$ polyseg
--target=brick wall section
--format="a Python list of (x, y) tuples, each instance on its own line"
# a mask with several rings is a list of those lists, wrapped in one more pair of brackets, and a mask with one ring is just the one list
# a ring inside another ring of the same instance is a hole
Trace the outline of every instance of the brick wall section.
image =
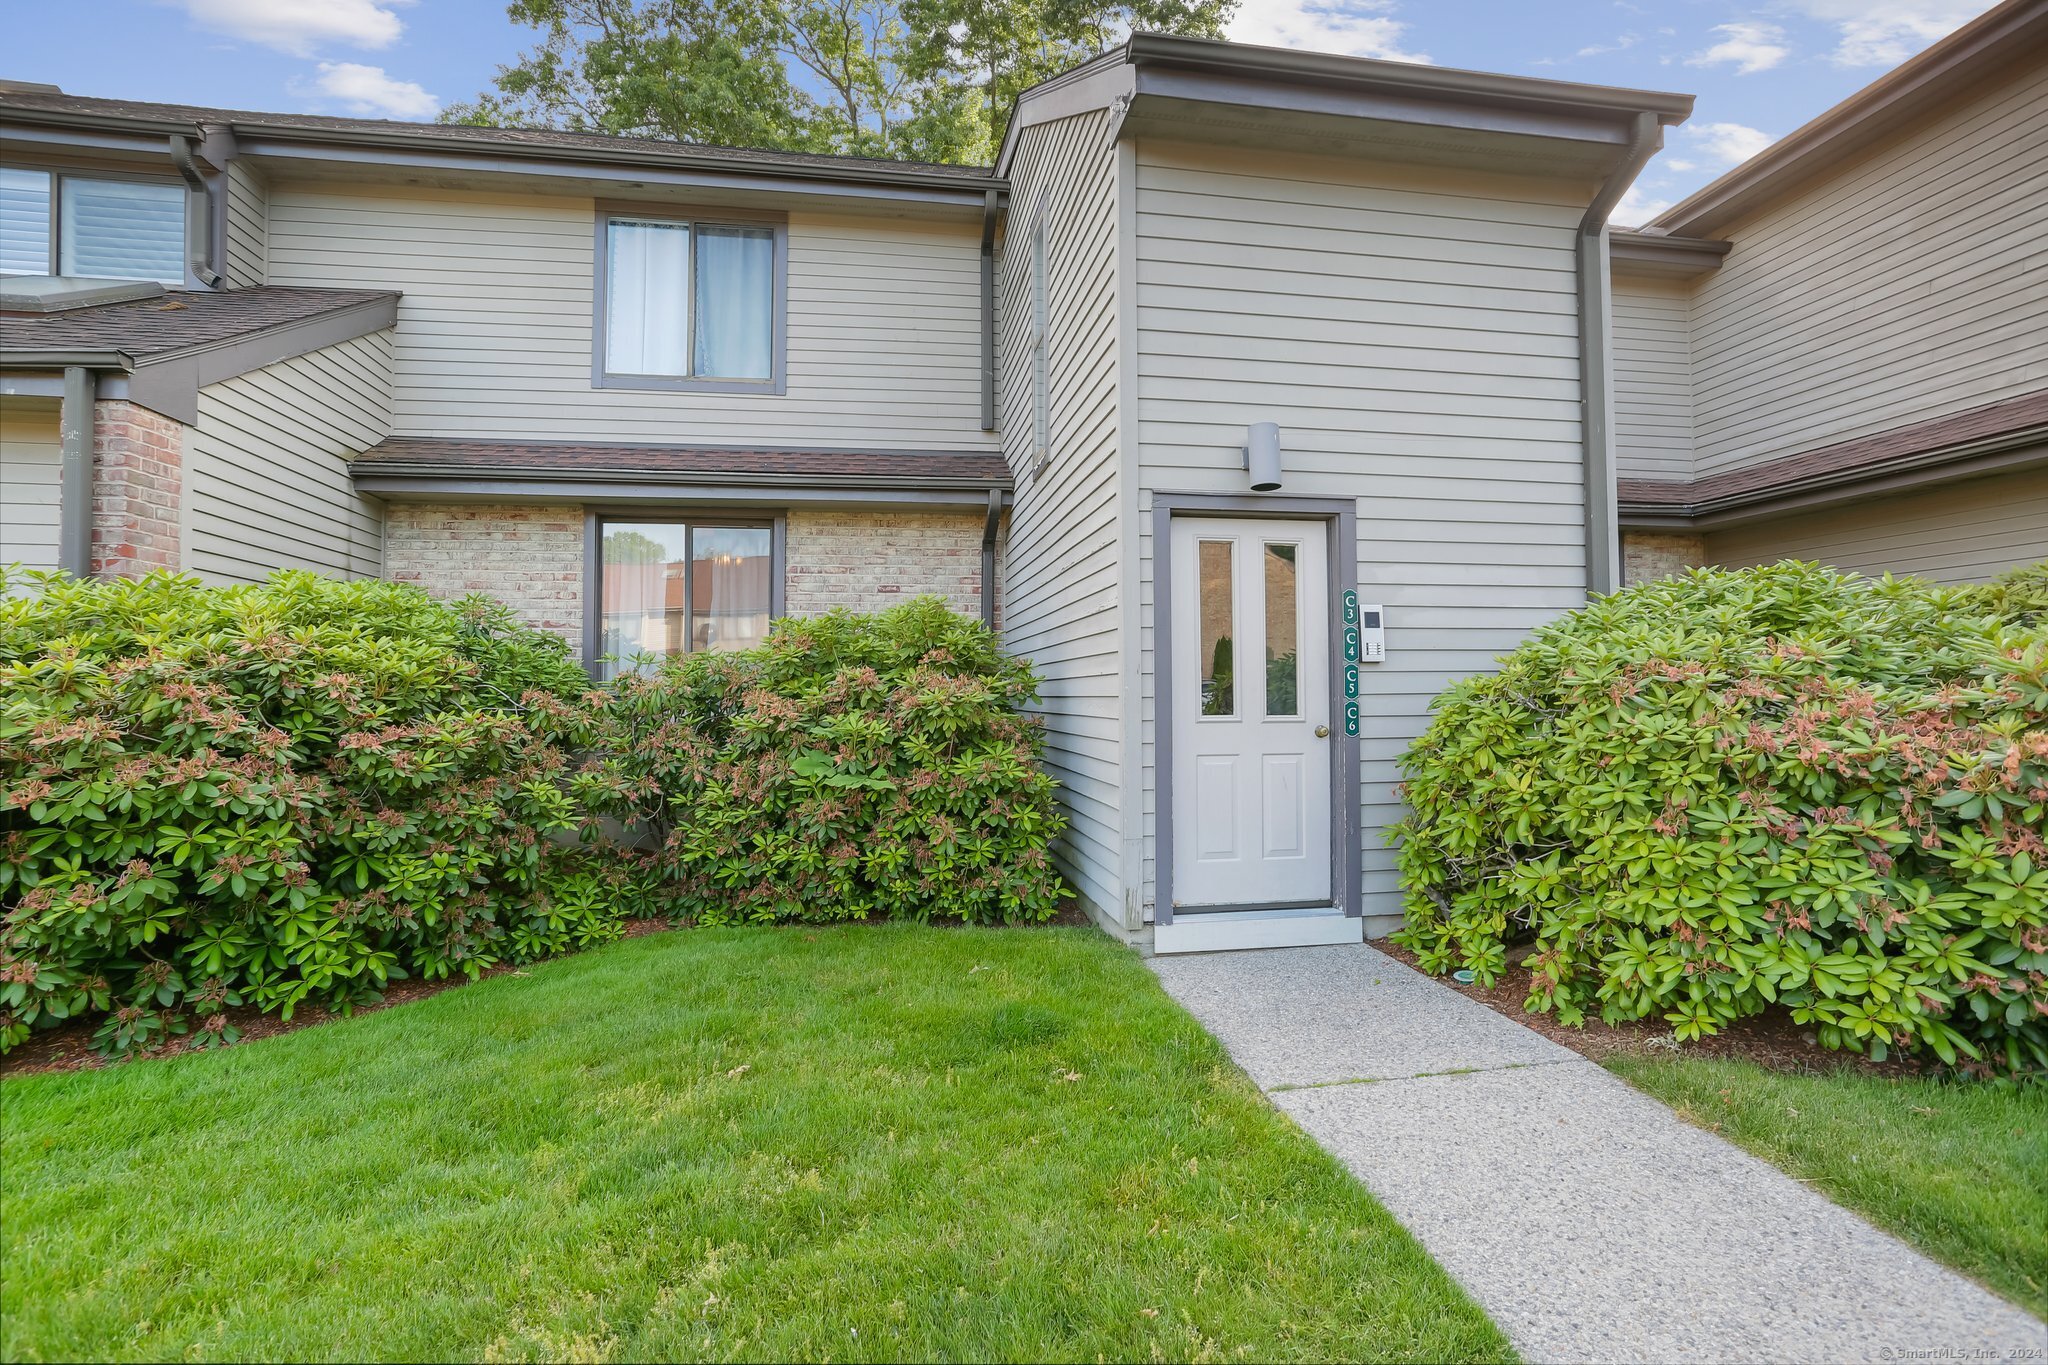
[(94, 574), (110, 577), (137, 577), (157, 569), (181, 568), (181, 513), (184, 454), (184, 427), (180, 422), (124, 400), (108, 400), (95, 403), (94, 452), (94, 506), (91, 561)]
[[(385, 510), (385, 577), (417, 584), (444, 599), (479, 591), (503, 602), (529, 624), (561, 633), (580, 652), (584, 617), (583, 509), (577, 504), (447, 504), (390, 502)], [(815, 615), (843, 605), (857, 611), (879, 611), (921, 594), (938, 594), (964, 614), (980, 613), (982, 513), (962, 511), (798, 511), (786, 515), (785, 612), (790, 615)], [(998, 583), (1002, 566), (1002, 539), (998, 537)]]
[(840, 606), (865, 613), (885, 609), (923, 594), (938, 594), (961, 613), (978, 616), (981, 609), (981, 541), (985, 515), (975, 511), (829, 511), (791, 510), (786, 521), (785, 610), (792, 616), (816, 615)]
[(438, 504), (394, 502), (387, 504), (384, 547), (386, 578), (420, 585), (436, 597), (453, 598), (477, 591), (503, 602), (528, 624), (561, 634), (580, 655), (584, 615), (584, 511), (578, 504)]
[(1676, 575), (1706, 563), (1704, 536), (1698, 533), (1629, 531), (1623, 533), (1624, 585), (1630, 586)]

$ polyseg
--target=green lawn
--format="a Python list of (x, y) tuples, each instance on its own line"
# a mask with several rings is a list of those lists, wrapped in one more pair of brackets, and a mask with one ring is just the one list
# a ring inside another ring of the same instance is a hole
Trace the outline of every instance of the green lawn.
[(1511, 1354), (1502, 1336), (1358, 1184), (1270, 1107), (1133, 956), (1091, 930), (854, 929), (677, 932), (624, 943), (394, 1009), (222, 1052), (1, 1083), (0, 1358), (664, 1359), (1499, 1359)]
[(1771, 1072), (1747, 1062), (1622, 1056), (1607, 1064), (1626, 1080), (1779, 1167), (1924, 1251), (2039, 1315), (2048, 1314), (2048, 1089), (1873, 1077), (1845, 1070), (1812, 1076)]

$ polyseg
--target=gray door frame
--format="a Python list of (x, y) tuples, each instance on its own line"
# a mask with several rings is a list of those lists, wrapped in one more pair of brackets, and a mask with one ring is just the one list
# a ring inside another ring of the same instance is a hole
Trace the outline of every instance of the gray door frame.
[[(1171, 536), (1174, 518), (1257, 518), (1322, 522), (1328, 536), (1327, 628), (1331, 637), (1329, 691), (1332, 738), (1336, 748), (1331, 765), (1331, 901), (1348, 918), (1362, 915), (1360, 740), (1342, 734), (1343, 660), (1339, 629), (1342, 593), (1357, 590), (1358, 549), (1355, 500), (1244, 494), (1155, 493), (1153, 501), (1152, 571), (1155, 758), (1155, 924), (1173, 923), (1174, 800), (1173, 795), (1173, 591)], [(1278, 908), (1249, 905), (1208, 907), (1203, 910)]]

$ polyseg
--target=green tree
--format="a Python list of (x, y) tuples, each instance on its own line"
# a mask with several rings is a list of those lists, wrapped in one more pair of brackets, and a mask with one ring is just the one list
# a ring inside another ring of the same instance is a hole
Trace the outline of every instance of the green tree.
[(446, 112), (448, 121), (488, 125), (569, 128), (735, 146), (835, 152), (939, 162), (980, 163), (993, 158), (1003, 119), (1021, 90), (1121, 40), (1133, 28), (1217, 37), (1237, 0), (874, 0), (512, 0), (507, 16), (540, 34), (539, 42), (496, 76), (493, 90)]

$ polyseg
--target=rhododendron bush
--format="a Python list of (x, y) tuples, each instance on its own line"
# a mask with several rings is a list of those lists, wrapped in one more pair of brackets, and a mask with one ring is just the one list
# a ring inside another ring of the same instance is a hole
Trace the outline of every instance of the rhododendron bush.
[(407, 586), (285, 573), (260, 586), (212, 588), (164, 573), (133, 581), (44, 580), (9, 598), (0, 574), (0, 1050), (68, 1017), (102, 1018), (96, 1045), (123, 1054), (187, 1031), (195, 1044), (233, 1040), (225, 1008), (246, 1003), (287, 1014), (303, 1000), (346, 1009), (400, 977), (474, 975), (499, 960), (523, 961), (618, 934), (620, 860), (594, 858), (549, 840), (576, 815), (564, 791), (566, 706), (589, 682), (560, 640), (515, 625), (503, 608), (479, 599), (446, 606)]
[(1055, 914), (1064, 893), (1047, 848), (1062, 826), (1051, 780), (1039, 766), (1042, 724), (1018, 709), (1036, 695), (1029, 665), (1004, 655), (994, 632), (930, 597), (881, 613), (779, 621), (763, 647), (741, 654), (695, 654), (615, 684), (596, 706), (590, 746), (600, 758), (574, 782), (585, 808), (617, 818), (652, 842), (669, 911), (703, 924), (880, 917), (1010, 923), (1043, 920)]
[(1486, 984), (1500, 978), (1510, 946), (1530, 944), (1530, 1007), (1566, 1020), (1662, 1018), (1684, 1039), (1711, 1033), (1778, 1003), (1832, 1048), (1926, 1050), (1964, 1069), (2036, 1075), (2048, 1068), (2048, 630), (2025, 602), (2000, 615), (1999, 596), (1787, 564), (1745, 571), (1703, 570), (1607, 596), (1536, 632), (1491, 675), (1456, 683), (1438, 699), (1434, 722), (1402, 759), (1411, 814), (1394, 832), (1406, 889), (1406, 924), (1398, 935), (1433, 973), (1468, 967)]

